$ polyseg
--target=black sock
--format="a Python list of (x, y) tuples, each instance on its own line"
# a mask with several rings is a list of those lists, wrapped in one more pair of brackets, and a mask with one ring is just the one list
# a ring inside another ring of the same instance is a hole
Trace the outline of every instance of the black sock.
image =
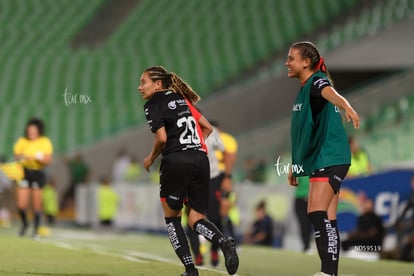
[[(224, 236), (223, 230), (222, 227), (223, 229), (221, 222), (221, 218), (217, 218), (219, 219), (209, 220), (209, 221), (214, 224), (217, 228), (223, 235)], [(219, 245), (217, 244), (211, 244), (211, 251), (213, 252), (217, 252), (219, 248)]]
[(23, 227), (27, 227), (28, 223), (27, 222), (26, 210), (22, 209), (20, 209), (18, 210), (23, 226)]
[(34, 217), (34, 233), (32, 234), (36, 235), (38, 231), (39, 225), (40, 227), (42, 213), (40, 212), (35, 212)]
[(331, 275), (337, 275), (336, 273), (338, 262), (338, 245), (337, 234), (335, 228), (331, 224), (330, 220), (328, 220), (326, 211), (315, 211), (308, 214), (310, 220), (314, 227), (315, 231), (315, 240), (321, 262), (321, 272)]
[(331, 226), (334, 228), (336, 237), (336, 242), (333, 241), (333, 244), (336, 246), (332, 246), (333, 250), (331, 251), (337, 252), (333, 254), (333, 259), (335, 259), (335, 263), (334, 270), (335, 268), (334, 275), (338, 275), (339, 253), (340, 255), (340, 240), (339, 231), (337, 225), (337, 219), (329, 221), (331, 222)]
[(171, 218), (165, 218), (168, 233), (171, 244), (176, 253), (176, 254), (184, 265), (187, 272), (195, 269), (194, 263), (190, 251), (185, 233), (183, 228), (181, 224), (181, 217), (173, 217)]
[(224, 239), (224, 237), (220, 230), (212, 223), (209, 221), (205, 219), (201, 219), (194, 223), (193, 227), (196, 233), (197, 233), (203, 236), (214, 245), (221, 248), (221, 244)]
[(201, 255), (200, 254), (200, 243), (199, 238), (197, 233), (195, 232), (188, 226), (185, 230), (190, 243), (191, 249), (193, 252), (195, 256)]

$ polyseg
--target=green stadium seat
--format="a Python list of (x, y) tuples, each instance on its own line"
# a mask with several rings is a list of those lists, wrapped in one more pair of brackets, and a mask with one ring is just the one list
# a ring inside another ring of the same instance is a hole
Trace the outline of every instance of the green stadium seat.
[[(281, 51), (304, 34), (312, 32), (319, 26), (355, 4), (356, 0), (340, 1), (320, 0), (310, 1), (300, 0), (284, 1), (262, 0), (239, 0), (236, 5), (228, 1), (141, 0), (104, 44), (99, 49), (70, 49), (71, 39), (105, 1), (101, 0), (61, 0), (57, 2), (53, 0), (38, 0), (15, 1), (0, 0), (5, 17), (0, 17), (0, 21), (7, 37), (0, 50), (0, 57), (4, 65), (0, 70), (0, 99), (16, 107), (24, 99), (34, 103), (40, 114), (48, 118), (57, 151), (64, 152), (126, 127), (135, 126), (146, 122), (142, 113), (142, 101), (136, 92), (140, 72), (150, 65), (163, 64), (169, 69), (177, 72), (203, 97), (207, 97), (218, 87), (271, 56), (277, 51)], [(76, 105), (66, 106), (63, 96), (66, 86), (71, 93), (88, 94), (94, 101), (88, 106)], [(32, 111), (31, 107), (19, 114), (9, 126), (13, 136), (18, 131), (13, 129), (23, 126)], [(273, 66), (268, 76), (280, 71), (280, 67)], [(168, 13), (158, 16), (159, 11), (168, 7)], [(403, 5), (399, 3), (393, 14), (397, 14)]]

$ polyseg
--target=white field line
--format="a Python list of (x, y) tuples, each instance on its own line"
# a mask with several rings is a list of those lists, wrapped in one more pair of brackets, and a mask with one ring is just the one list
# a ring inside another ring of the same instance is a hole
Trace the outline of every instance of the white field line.
[[(129, 251), (125, 251), (128, 255), (135, 256), (140, 258), (147, 259), (159, 262), (161, 262), (182, 266), (182, 264), (174, 260), (158, 256), (159, 255), (150, 254), (145, 252), (133, 250), (127, 250)], [(221, 270), (216, 269), (202, 266), (198, 266), (197, 268), (201, 270), (211, 271), (225, 275), (227, 275), (227, 273)], [(233, 275), (237, 276), (237, 273)]]
[(71, 244), (59, 241), (55, 241), (47, 240), (49, 241), (42, 240), (42, 242), (54, 245), (58, 247), (70, 250), (79, 251), (86, 249), (96, 254), (120, 258), (130, 261), (140, 263), (147, 263), (147, 261), (143, 260), (140, 259), (134, 256), (112, 253), (105, 251), (107, 250), (97, 249), (101, 246), (97, 245), (89, 246), (75, 246)]
[[(165, 263), (172, 264), (178, 266), (182, 266), (182, 264), (176, 260), (171, 259), (162, 257), (158, 255), (135, 250), (128, 250), (124, 252), (127, 254), (120, 254), (108, 252), (104, 247), (98, 244), (93, 243), (89, 243), (81, 245), (76, 245), (73, 243), (69, 243), (61, 241), (40, 239), (41, 242), (48, 243), (64, 249), (79, 251), (85, 249), (100, 255), (115, 257), (124, 259), (129, 261), (141, 263), (147, 263), (147, 260), (155, 261)], [(67, 238), (71, 240), (76, 239), (75, 237), (81, 236), (80, 240), (84, 240), (94, 235), (87, 234), (85, 235), (78, 235), (70, 231), (65, 231), (64, 233), (60, 232), (58, 236), (61, 240)], [(197, 268), (201, 270), (211, 271), (225, 275), (228, 274), (224, 271), (212, 268), (202, 266)], [(238, 276), (235, 273), (234, 276)], [(96, 235), (93, 237), (96, 238)]]

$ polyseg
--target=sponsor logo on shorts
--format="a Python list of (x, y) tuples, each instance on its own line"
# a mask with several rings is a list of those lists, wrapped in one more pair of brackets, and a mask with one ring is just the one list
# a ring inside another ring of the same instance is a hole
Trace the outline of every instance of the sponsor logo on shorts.
[(341, 182), (343, 181), (343, 179), (336, 175), (334, 175), (333, 178), (338, 181)]
[(175, 200), (179, 200), (179, 197), (171, 195), (169, 195), (168, 198)]

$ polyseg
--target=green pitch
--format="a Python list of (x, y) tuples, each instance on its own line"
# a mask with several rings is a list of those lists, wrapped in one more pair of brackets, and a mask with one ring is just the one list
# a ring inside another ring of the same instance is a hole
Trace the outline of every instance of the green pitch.
[[(183, 268), (176, 257), (169, 243), (167, 237), (161, 236), (141, 234), (101, 234), (89, 231), (60, 230), (53, 230), (52, 236), (35, 241), (28, 237), (22, 238), (17, 237), (14, 230), (1, 230), (0, 235), (0, 275), (174, 275), (179, 275), (183, 272)], [(317, 272), (319, 267), (319, 258), (315, 255), (307, 255), (297, 252), (246, 246), (242, 246), (240, 250), (240, 266), (238, 275), (277, 276), (310, 276)], [(340, 275), (347, 276), (411, 276), (414, 271), (414, 264), (385, 261), (371, 262), (342, 258), (340, 265)], [(216, 269), (207, 266), (200, 269), (200, 276), (226, 275), (224, 266), (222, 264)], [(209, 261), (207, 257), (205, 261)]]

